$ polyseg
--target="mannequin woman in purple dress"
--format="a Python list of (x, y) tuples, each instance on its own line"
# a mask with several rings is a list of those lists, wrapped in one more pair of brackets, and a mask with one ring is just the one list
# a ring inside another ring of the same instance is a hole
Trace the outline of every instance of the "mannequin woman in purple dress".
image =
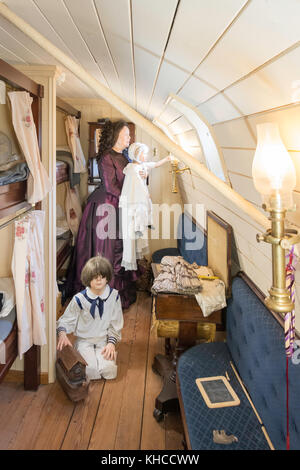
[(131, 303), (135, 302), (136, 298), (135, 282), (138, 276), (138, 271), (125, 271), (121, 265), (123, 249), (123, 242), (119, 235), (119, 197), (122, 189), (124, 178), (123, 170), (129, 161), (122, 152), (128, 148), (130, 141), (129, 127), (125, 121), (119, 121), (114, 123), (107, 121), (101, 135), (98, 158), (98, 164), (101, 183), (89, 197), (81, 221), (77, 237), (72, 265), (70, 266), (68, 279), (69, 291), (78, 292), (83, 289), (80, 279), (82, 269), (88, 259), (99, 254), (107, 258), (112, 263), (114, 275), (109, 285), (119, 291), (123, 309), (128, 308)]

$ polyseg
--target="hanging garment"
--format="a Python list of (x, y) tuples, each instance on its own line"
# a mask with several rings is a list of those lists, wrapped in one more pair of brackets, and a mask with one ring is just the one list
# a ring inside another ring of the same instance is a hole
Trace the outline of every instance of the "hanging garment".
[(49, 180), (48, 175), (41, 161), (35, 124), (33, 118), (31, 106), (33, 100), (29, 93), (24, 91), (10, 92), (8, 94), (11, 102), (13, 126), (21, 148), (26, 160), (30, 173), (28, 177), (27, 190), (27, 201), (33, 204), (43, 200), (51, 189), (51, 184)]
[(79, 194), (78, 187), (70, 188), (70, 184), (71, 183), (67, 182), (67, 189), (65, 203), (65, 209), (67, 221), (69, 227), (73, 235), (76, 236), (78, 231), (82, 215), (82, 211)]
[(18, 350), (20, 357), (33, 345), (42, 345), (46, 344), (44, 301), (45, 283), (44, 249), (43, 238), (45, 215), (43, 211), (34, 211), (15, 222), (15, 239), (12, 263), (12, 270), (15, 286), (18, 330)]
[(81, 173), (86, 172), (86, 163), (84, 155), (82, 149), (79, 137), (78, 130), (79, 120), (72, 116), (67, 116), (65, 119), (65, 125), (68, 143), (73, 157), (74, 163), (74, 173)]
[(147, 186), (139, 173), (142, 165), (134, 163), (129, 163), (123, 170), (125, 177), (119, 202), (119, 207), (121, 208), (122, 226), (123, 254), (121, 266), (128, 270), (137, 270), (137, 265), (136, 260), (141, 258), (149, 252), (148, 239), (148, 233), (147, 235), (148, 226), (152, 224), (152, 205)]

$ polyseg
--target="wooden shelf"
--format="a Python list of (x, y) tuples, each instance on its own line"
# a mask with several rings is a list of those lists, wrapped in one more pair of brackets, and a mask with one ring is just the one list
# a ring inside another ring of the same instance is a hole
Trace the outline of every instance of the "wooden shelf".
[(29, 208), (31, 205), (27, 202), (26, 197), (27, 185), (27, 181), (18, 182), (9, 184), (8, 185), (0, 186), (0, 219), (17, 212), (21, 209), (25, 208)]

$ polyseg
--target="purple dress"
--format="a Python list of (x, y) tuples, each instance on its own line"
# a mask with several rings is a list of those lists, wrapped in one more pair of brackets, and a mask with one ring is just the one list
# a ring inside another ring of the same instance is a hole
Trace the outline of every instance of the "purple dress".
[[(82, 269), (85, 264), (90, 258), (100, 254), (108, 259), (112, 264), (114, 275), (109, 285), (119, 291), (123, 308), (126, 309), (136, 300), (136, 291), (135, 282), (138, 277), (138, 271), (126, 271), (121, 265), (123, 250), (123, 243), (119, 233), (119, 199), (125, 177), (123, 170), (129, 161), (122, 154), (111, 150), (100, 158), (99, 167), (99, 174), (101, 178), (101, 184), (89, 197), (81, 219), (72, 261), (68, 275), (68, 291), (69, 295), (75, 294), (83, 289), (80, 278)], [(108, 232), (109, 229), (113, 232)]]

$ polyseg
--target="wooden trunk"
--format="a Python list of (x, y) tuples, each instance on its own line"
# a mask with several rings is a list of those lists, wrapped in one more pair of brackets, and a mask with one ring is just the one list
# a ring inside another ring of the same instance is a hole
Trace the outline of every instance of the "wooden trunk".
[(87, 364), (79, 352), (70, 346), (66, 346), (58, 353), (58, 357), (56, 363), (56, 373), (57, 379), (70, 400), (76, 402), (82, 400), (87, 396), (89, 387), (89, 382), (86, 377), (86, 366)]

